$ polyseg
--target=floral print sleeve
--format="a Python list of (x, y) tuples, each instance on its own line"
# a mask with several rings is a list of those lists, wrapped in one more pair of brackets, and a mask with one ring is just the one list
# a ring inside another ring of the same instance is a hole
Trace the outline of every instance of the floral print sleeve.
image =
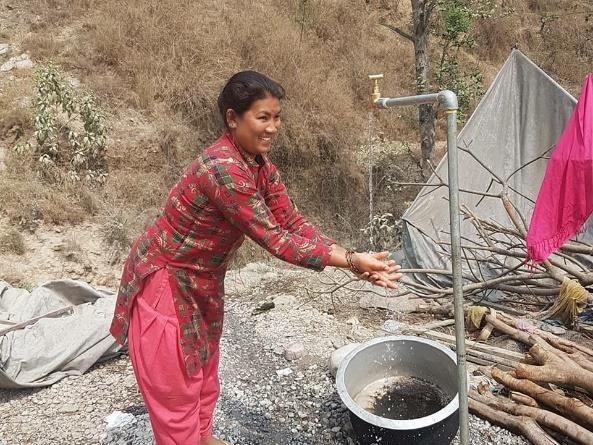
[(310, 239), (305, 236), (287, 230), (276, 218), (263, 196), (262, 190), (265, 194), (266, 171), (254, 172), (243, 163), (231, 158), (204, 158), (205, 174), (200, 175), (200, 188), (208, 198), (211, 203), (219, 209), (228, 221), (264, 248), (277, 257), (290, 263), (317, 270), (321, 270), (328, 264), (330, 256), (330, 247), (319, 239)]

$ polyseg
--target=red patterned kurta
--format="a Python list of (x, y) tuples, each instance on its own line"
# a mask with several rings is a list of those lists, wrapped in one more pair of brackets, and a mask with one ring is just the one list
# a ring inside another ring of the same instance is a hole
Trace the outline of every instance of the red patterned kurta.
[(125, 264), (110, 332), (122, 345), (126, 340), (129, 322), (129, 314), (135, 297), (142, 288), (144, 280), (152, 273), (162, 268), (167, 268), (181, 332), (180, 342), (188, 375), (193, 375), (217, 349), (222, 331), (223, 315), (224, 277), (230, 257), (243, 242), (245, 234), (277, 257), (294, 264), (321, 271), (329, 262), (331, 240), (306, 221), (296, 210), (288, 196), (275, 166), (265, 155), (251, 156), (234, 145), (229, 135), (225, 134), (190, 164), (179, 181), (171, 190), (162, 216), (140, 236), (133, 246)]

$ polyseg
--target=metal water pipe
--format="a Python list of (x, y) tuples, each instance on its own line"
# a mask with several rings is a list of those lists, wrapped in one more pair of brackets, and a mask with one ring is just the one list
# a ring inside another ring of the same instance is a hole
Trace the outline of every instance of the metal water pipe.
[(390, 98), (382, 98), (380, 94), (379, 80), (383, 78), (382, 74), (368, 76), (374, 82), (370, 102), (370, 111), (403, 106), (428, 104), (439, 105), (444, 108), (447, 116), (447, 138), (450, 228), (454, 301), (454, 310), (458, 384), (460, 435), (460, 445), (469, 445), (468, 416), (468, 385), (466, 361), (465, 336), (462, 284), (460, 224), (459, 207), (458, 152), (457, 143), (457, 119), (458, 103), (456, 93), (446, 90), (436, 93)]

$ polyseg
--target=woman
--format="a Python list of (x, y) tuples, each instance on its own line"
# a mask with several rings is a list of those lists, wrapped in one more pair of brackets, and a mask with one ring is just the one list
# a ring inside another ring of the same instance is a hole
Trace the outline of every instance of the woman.
[(264, 75), (250, 70), (233, 75), (220, 94), (218, 104), (226, 129), (224, 135), (188, 166), (180, 180), (171, 190), (162, 216), (140, 236), (132, 248), (124, 267), (111, 332), (120, 343), (128, 340), (129, 352), (137, 380), (149, 414), (157, 445), (212, 445), (225, 443), (212, 436), (212, 416), (219, 393), (218, 366), (220, 337), (222, 333), (224, 282), (228, 261), (247, 235), (274, 255), (293, 264), (321, 271), (327, 265), (348, 268), (363, 278), (383, 287), (393, 287), (400, 277), (399, 266), (386, 260), (387, 253), (365, 254), (345, 250), (310, 224), (298, 213), (288, 196), (276, 168), (267, 156), (280, 125), (281, 99), (285, 96), (282, 87)]

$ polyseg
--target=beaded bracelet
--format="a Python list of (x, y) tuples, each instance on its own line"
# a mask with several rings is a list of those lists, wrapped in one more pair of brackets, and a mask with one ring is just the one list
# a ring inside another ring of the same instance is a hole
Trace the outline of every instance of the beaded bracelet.
[(356, 252), (352, 250), (347, 250), (345, 254), (346, 261), (348, 265), (348, 266), (352, 272), (358, 275), (362, 274), (362, 272), (353, 262), (353, 256)]

